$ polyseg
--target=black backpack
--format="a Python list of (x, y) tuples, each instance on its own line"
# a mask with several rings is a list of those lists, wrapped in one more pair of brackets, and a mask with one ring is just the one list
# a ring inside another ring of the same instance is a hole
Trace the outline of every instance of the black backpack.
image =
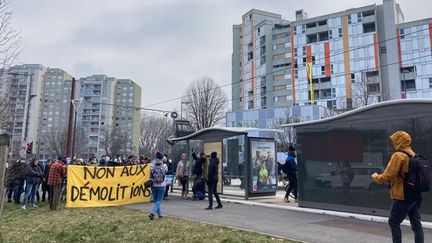
[(408, 195), (412, 194), (413, 195), (423, 192), (428, 192), (430, 189), (430, 178), (429, 163), (422, 155), (418, 154), (412, 156), (408, 153), (404, 151), (401, 151), (409, 157), (409, 164), (408, 173), (405, 173), (404, 182), (405, 193)]

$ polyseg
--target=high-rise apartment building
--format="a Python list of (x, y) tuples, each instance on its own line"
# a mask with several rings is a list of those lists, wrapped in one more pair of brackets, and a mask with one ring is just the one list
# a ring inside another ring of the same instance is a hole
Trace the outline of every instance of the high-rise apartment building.
[(84, 136), (84, 142), (87, 146), (80, 153), (86, 156), (90, 156), (94, 155), (99, 156), (114, 153), (111, 149), (115, 140), (125, 144), (119, 144), (122, 153), (130, 153), (137, 154), (139, 146), (140, 107), (141, 99), (141, 88), (131, 80), (127, 79), (118, 79), (101, 75), (94, 75), (84, 78), (80, 78), (79, 83), (80, 88), (78, 95), (82, 103), (79, 108), (78, 117), (78, 127), (82, 129), (82, 136)]
[(50, 158), (55, 158), (65, 150), (69, 117), (72, 82), (72, 76), (63, 70), (56, 68), (48, 68), (43, 79), (43, 87), (42, 92), (43, 96), (41, 102), (41, 108), (42, 112), (40, 118), (39, 124), (41, 131), (40, 136), (38, 140), (41, 146), (37, 151), (33, 151), (34, 154), (39, 154), (39, 159), (46, 160)]
[(385, 100), (409, 97), (432, 97), (432, 57), (431, 53), (432, 33), (432, 19), (428, 19), (411, 22), (404, 22), (404, 16), (398, 4), (393, 0), (383, 0), (383, 4), (366, 6), (328, 14), (310, 19), (303, 10), (296, 11), (296, 19), (292, 21), (282, 19), (280, 15), (253, 9), (242, 16), (242, 24), (233, 26), (232, 80), (232, 112), (248, 110), (315, 104), (336, 110), (350, 109)]
[(141, 110), (136, 108), (141, 106), (141, 87), (136, 84), (136, 83), (129, 79), (118, 79), (115, 92), (115, 103), (116, 105), (114, 113), (114, 126), (119, 129), (120, 133), (126, 135), (128, 139), (126, 143), (128, 153), (138, 154), (139, 148), (140, 126)]
[[(32, 155), (38, 155), (41, 160), (54, 158), (65, 153), (71, 97), (72, 81), (72, 76), (59, 68), (48, 68), (38, 64), (26, 64), (12, 67), (7, 70), (0, 81), (0, 88), (3, 95), (8, 93), (8, 109), (11, 117), (6, 125), (6, 130), (11, 136), (11, 159), (16, 159), (25, 156), (27, 144), (32, 143)], [(94, 75), (76, 80), (76, 94), (74, 103), (77, 108), (75, 143), (75, 153), (82, 156), (100, 156), (109, 152), (110, 135), (116, 130), (116, 136), (122, 136), (121, 152), (137, 154), (139, 146), (141, 88), (130, 79), (118, 79), (101, 75)]]
[(35, 64), (27, 64), (25, 65), (19, 65), (11, 67), (7, 70), (3, 70), (2, 91), (8, 99), (5, 103), (7, 104), (8, 114), (10, 117), (6, 125), (6, 132), (11, 136), (10, 149), (12, 153), (12, 158), (18, 158), (26, 153), (26, 147), (27, 143), (32, 143), (33, 152), (39, 150), (39, 145), (40, 129), (39, 125), (41, 117), (43, 94), (43, 80), (47, 69), (41, 65)]

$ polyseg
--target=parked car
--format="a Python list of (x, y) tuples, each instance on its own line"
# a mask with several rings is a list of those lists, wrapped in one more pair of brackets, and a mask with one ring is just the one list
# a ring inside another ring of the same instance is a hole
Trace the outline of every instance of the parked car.
[[(370, 190), (376, 190), (383, 186), (378, 184), (372, 180), (371, 175), (376, 172), (377, 173), (383, 173), (383, 167), (352, 167), (351, 169), (353, 173), (352, 183), (351, 181), (350, 187), (355, 188), (362, 188)], [(341, 177), (340, 170), (335, 169), (327, 173), (323, 173), (315, 177), (316, 184), (323, 187), (328, 188), (342, 188), (342, 181)]]

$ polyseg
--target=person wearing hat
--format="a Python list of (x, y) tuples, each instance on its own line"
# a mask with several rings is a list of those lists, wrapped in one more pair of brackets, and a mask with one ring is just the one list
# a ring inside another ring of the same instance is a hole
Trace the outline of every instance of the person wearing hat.
[(50, 186), (50, 210), (57, 210), (58, 203), (60, 199), (62, 187), (63, 178), (66, 176), (65, 166), (66, 162), (66, 159), (62, 157), (58, 157), (56, 161), (51, 166), (49, 171), (48, 182), (47, 184)]
[(163, 163), (163, 158), (164, 158), (163, 154), (159, 151), (157, 151), (153, 162), (150, 169), (150, 177), (153, 181), (152, 189), (152, 193), (154, 205), (149, 215), (150, 221), (154, 219), (155, 214), (157, 214), (159, 218), (163, 218), (161, 207), (161, 203), (162, 203), (166, 187), (165, 179), (165, 175), (168, 170), (167, 165)]

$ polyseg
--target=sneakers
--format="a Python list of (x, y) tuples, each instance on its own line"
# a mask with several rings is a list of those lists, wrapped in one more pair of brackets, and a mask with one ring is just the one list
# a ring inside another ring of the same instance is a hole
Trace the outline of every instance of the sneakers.
[(164, 217), (162, 215), (158, 215), (158, 218), (161, 219)]
[(31, 204), (31, 207), (36, 208), (38, 208), (38, 206), (34, 204)]
[(22, 209), (26, 209), (26, 205), (22, 205), (21, 209), (22, 207)]
[(150, 220), (153, 220), (154, 218), (154, 214), (152, 213), (151, 212), (148, 216)]
[(220, 206), (219, 204), (216, 208), (215, 206), (215, 209), (220, 209), (224, 207), (220, 204)]
[(214, 209), (210, 206), (209, 205), (206, 209), (205, 207), (205, 210), (210, 210)]

